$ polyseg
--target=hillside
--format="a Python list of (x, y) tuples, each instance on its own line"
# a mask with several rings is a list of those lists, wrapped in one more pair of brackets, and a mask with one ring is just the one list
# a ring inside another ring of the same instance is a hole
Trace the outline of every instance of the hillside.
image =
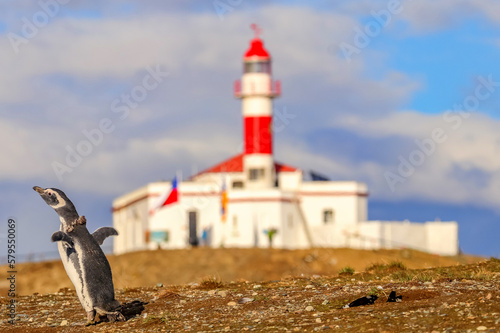
[[(179, 285), (145, 284), (141, 287), (117, 287), (116, 296), (123, 305), (128, 321), (115, 323), (102, 322), (85, 328), (85, 314), (73, 290), (64, 288), (54, 293), (19, 296), (17, 300), (17, 323), (13, 326), (7, 323), (7, 311), (0, 313), (0, 331), (5, 332), (241, 332), (247, 331), (264, 332), (334, 332), (494, 332), (500, 328), (500, 260), (492, 259), (470, 264), (456, 265), (457, 261), (477, 261), (477, 258), (439, 258), (412, 251), (364, 251), (342, 250), (278, 251), (252, 250), (247, 251), (276, 264), (276, 270), (283, 270), (279, 263), (299, 257), (305, 264), (295, 262), (292, 268), (305, 271), (304, 276), (291, 276), (257, 282), (244, 280), (229, 281), (216, 277), (200, 277), (209, 272), (205, 266), (218, 266), (221, 259), (226, 258), (222, 264), (244, 269), (237, 275), (251, 272), (245, 270), (253, 259), (244, 257), (244, 250), (208, 250), (199, 249), (192, 251), (166, 251), (144, 252), (110, 258), (115, 269), (121, 265), (136, 267), (137, 272), (148, 265), (155, 266), (154, 261), (138, 263), (133, 261), (148, 258), (162, 263), (184, 261), (186, 266), (203, 257), (209, 261), (201, 264), (200, 274), (184, 275), (188, 279), (196, 275), (196, 283)], [(322, 270), (323, 261), (331, 266), (344, 265), (341, 256), (351, 255), (357, 266), (373, 260), (370, 265), (353, 274), (346, 269), (339, 276), (330, 266), (330, 274), (310, 275), (315, 270)], [(378, 296), (374, 304), (348, 308), (341, 307), (365, 295)], [(411, 270), (402, 262), (412, 262), (423, 266), (438, 262), (452, 261), (452, 266)], [(403, 297), (401, 302), (386, 302), (391, 291)], [(271, 264), (263, 263), (262, 267), (254, 265), (253, 270), (267, 271)], [(3, 310), (9, 301), (7, 297), (0, 297)], [(146, 281), (149, 271), (144, 271), (140, 278)], [(326, 258), (338, 260), (335, 265)], [(37, 275), (42, 278), (41, 265)], [(240, 262), (231, 260), (242, 257)]]
[[(480, 258), (470, 256), (442, 257), (411, 250), (385, 250), (373, 251), (369, 250), (337, 249), (322, 248), (303, 250), (257, 249), (225, 249), (195, 248), (186, 250), (164, 250), (135, 252), (116, 256), (112, 255), (108, 256), (116, 288), (155, 286), (158, 282), (169, 286), (197, 282), (206, 277), (213, 276), (225, 282), (242, 280), (255, 281), (278, 280), (284, 277), (292, 276), (335, 275), (344, 267), (349, 266), (361, 272), (369, 265), (375, 263), (388, 263), (392, 261), (399, 261), (409, 268), (425, 268), (477, 262)], [(17, 264), (17, 291), (21, 296), (34, 293), (53, 293), (62, 288), (73, 288), (60, 260), (46, 262)], [(0, 295), (5, 295), (8, 287), (8, 281), (2, 280), (0, 284)], [(8, 271), (4, 265), (1, 270)]]

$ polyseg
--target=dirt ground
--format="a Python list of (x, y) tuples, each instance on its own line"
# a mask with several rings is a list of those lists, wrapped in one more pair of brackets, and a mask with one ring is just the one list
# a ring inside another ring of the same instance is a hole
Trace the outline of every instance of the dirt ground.
[[(399, 261), (409, 268), (423, 268), (472, 263), (483, 259), (470, 256), (444, 257), (411, 250), (381, 250), (377, 251), (367, 250), (339, 249), (322, 248), (302, 250), (261, 249), (256, 248), (246, 249), (225, 249), (195, 248), (183, 250), (169, 250), (143, 251), (108, 257), (112, 269), (115, 288), (154, 286), (158, 283), (170, 285), (188, 284), (209, 276), (214, 276), (223, 281), (236, 281), (241, 278), (250, 281), (276, 280), (291, 276), (335, 275), (344, 267), (349, 266), (358, 271), (362, 271), (369, 265), (375, 263), (388, 263), (392, 261)], [(53, 293), (62, 288), (74, 289), (60, 260), (39, 263), (17, 264), (17, 291), (19, 295), (29, 295), (35, 293)], [(9, 282), (3, 279), (0, 282), (0, 296), (7, 294)], [(6, 266), (0, 266), (0, 273), (8, 270)]]
[[(212, 256), (205, 262), (199, 262), (194, 273), (184, 273), (188, 282), (172, 283), (168, 279), (174, 269), (169, 260), (171, 255), (183, 255), (186, 267), (200, 259), (206, 250), (198, 249), (192, 251), (156, 251), (109, 258), (115, 273), (123, 265), (112, 260), (128, 259), (123, 267), (135, 266), (138, 272), (148, 265), (161, 266), (159, 270), (168, 271), (160, 280), (154, 271), (154, 283), (145, 283), (140, 287), (131, 286), (140, 279), (130, 281), (127, 287), (120, 286), (120, 273), (115, 275), (117, 288), (116, 297), (123, 304), (127, 322), (104, 322), (85, 327), (86, 317), (73, 289), (64, 288), (56, 291), (28, 293), (16, 297), (16, 321), (14, 325), (8, 323), (8, 297), (1, 295), (0, 332), (242, 332), (246, 331), (267, 332), (330, 332), (500, 332), (500, 260), (492, 259), (488, 260), (470, 257), (452, 258), (435, 257), (412, 251), (365, 251), (321, 249), (302, 251), (260, 250), (261, 261), (253, 262), (254, 276), (265, 276), (260, 279), (242, 278), (243, 274), (250, 273), (247, 260), (252, 261), (257, 259), (244, 258), (244, 250), (211, 250), (206, 253)], [(341, 307), (367, 294), (378, 297), (374, 304), (348, 308)], [(38, 265), (50, 265), (45, 263), (29, 267), (39, 268), (38, 276), (59, 276), (49, 271), (58, 265), (52, 262), (51, 269), (42, 270)], [(216, 267), (220, 258), (225, 258), (220, 265), (228, 266), (228, 271), (221, 269), (218, 275), (206, 267)], [(402, 296), (402, 302), (386, 302), (391, 291)], [(347, 269), (341, 256), (352, 256), (350, 264), (357, 272)], [(263, 275), (268, 270), (280, 275), (274, 279)], [(133, 261), (145, 257), (154, 258), (152, 262), (139, 262)], [(233, 278), (225, 279), (231, 267), (236, 271)], [(151, 274), (148, 269), (137, 276), (142, 277)], [(410, 262), (421, 267), (410, 270)], [(285, 269), (287, 259), (293, 264)], [(473, 262), (459, 265), (458, 262)]]

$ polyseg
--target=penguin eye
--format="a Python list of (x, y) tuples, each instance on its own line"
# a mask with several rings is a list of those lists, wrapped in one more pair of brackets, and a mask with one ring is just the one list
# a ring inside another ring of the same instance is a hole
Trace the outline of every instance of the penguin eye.
[(50, 192), (47, 194), (50, 196), (53, 194)]

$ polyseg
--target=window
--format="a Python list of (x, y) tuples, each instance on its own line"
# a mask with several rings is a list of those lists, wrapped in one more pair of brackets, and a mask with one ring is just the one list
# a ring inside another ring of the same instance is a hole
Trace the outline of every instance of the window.
[(323, 212), (323, 220), (324, 224), (329, 224), (334, 222), (334, 213), (333, 209), (324, 209)]
[(244, 184), (243, 181), (235, 181), (232, 183), (232, 187), (236, 189), (237, 188), (244, 188)]
[(235, 215), (234, 214), (232, 221), (232, 237), (239, 237), (238, 222), (237, 216)]
[(250, 169), (249, 172), (249, 180), (256, 180), (264, 178), (264, 175), (265, 173), (263, 168), (258, 168), (260, 169)]
[(146, 234), (146, 242), (151, 242), (158, 243), (168, 242), (169, 240), (169, 232), (167, 231), (147, 231)]
[(247, 73), (270, 73), (271, 71), (271, 65), (269, 61), (258, 61), (256, 62), (248, 62), (244, 64), (244, 72)]

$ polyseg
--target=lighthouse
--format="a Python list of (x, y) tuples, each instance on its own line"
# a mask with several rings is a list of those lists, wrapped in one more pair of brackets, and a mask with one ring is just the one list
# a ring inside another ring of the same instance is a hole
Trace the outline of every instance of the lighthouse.
[[(442, 255), (456, 255), (458, 251), (458, 226), (456, 221), (416, 223), (389, 221), (368, 221), (367, 184), (355, 181), (305, 180), (302, 169), (274, 160), (273, 131), (273, 98), (280, 96), (280, 83), (272, 78), (271, 57), (260, 37), (261, 31), (256, 25), (252, 25), (255, 35), (243, 56), (243, 73), (241, 79), (235, 82), (234, 91), (235, 97), (241, 99), (242, 109), (244, 146), (242, 151), (183, 180), (162, 181), (152, 182), (119, 197), (113, 201), (113, 225), (120, 235), (114, 241), (114, 254), (149, 249), (181, 249), (201, 245), (217, 248), (270, 247), (289, 249), (301, 249), (315, 247), (350, 247), (368, 250), (404, 246)], [(301, 117), (305, 116), (306, 110), (293, 110)], [(173, 194), (177, 200), (164, 200)]]
[(244, 140), (243, 163), (244, 181), (246, 189), (263, 189), (270, 188), (276, 185), (276, 172), (273, 157), (273, 123), (272, 118), (273, 114), (272, 100), (280, 95), (280, 82), (272, 80), (271, 57), (259, 36), (261, 31), (257, 25), (252, 24), (255, 35), (243, 57), (243, 72), (242, 79), (235, 82), (235, 97), (242, 99), (242, 110), (244, 130)]

